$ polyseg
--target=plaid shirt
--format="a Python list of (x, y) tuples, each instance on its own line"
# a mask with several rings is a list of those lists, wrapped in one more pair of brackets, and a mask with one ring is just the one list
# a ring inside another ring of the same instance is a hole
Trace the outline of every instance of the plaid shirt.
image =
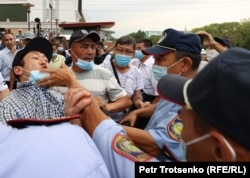
[(47, 119), (51, 119), (65, 116), (64, 108), (65, 104), (63, 95), (60, 93), (46, 87), (40, 87), (34, 82), (28, 82), (26, 83), (22, 83), (18, 88), (14, 90), (0, 102), (0, 123), (6, 124), (6, 121), (10, 120), (19, 119), (37, 119), (42, 120)]

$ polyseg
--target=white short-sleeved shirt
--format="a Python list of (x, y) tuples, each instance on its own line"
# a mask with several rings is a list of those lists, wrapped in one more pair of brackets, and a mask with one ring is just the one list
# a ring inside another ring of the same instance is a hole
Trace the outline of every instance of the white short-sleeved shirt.
[[(142, 75), (139, 69), (135, 66), (131, 64), (129, 64), (130, 69), (127, 72), (123, 73), (122, 73), (117, 70), (116, 70), (120, 83), (121, 87), (125, 89), (129, 97), (131, 97), (133, 96), (135, 91), (138, 90), (142, 90), (143, 88), (143, 82)], [(110, 116), (117, 122), (118, 122), (124, 117), (126, 113), (124, 112), (119, 112), (115, 113), (110, 113)], [(99, 65), (102, 66), (111, 71), (115, 77), (114, 71), (110, 62), (106, 62), (108, 63), (103, 63)]]
[(150, 95), (154, 95), (156, 94), (155, 89), (156, 91), (155, 84), (153, 81), (154, 80), (152, 74), (152, 65), (153, 65), (155, 60), (153, 56), (150, 56), (143, 64), (140, 60), (136, 59), (133, 59), (131, 63), (132, 64), (136, 66), (141, 71), (143, 80), (144, 88), (143, 87), (143, 92)]

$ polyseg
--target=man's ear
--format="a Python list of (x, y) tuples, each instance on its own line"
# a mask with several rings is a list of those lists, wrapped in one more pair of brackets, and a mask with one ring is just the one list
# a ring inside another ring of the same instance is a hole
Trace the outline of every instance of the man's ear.
[(23, 73), (22, 67), (18, 66), (15, 66), (13, 69), (14, 74), (17, 75), (22, 75)]
[(235, 151), (232, 147), (231, 145), (225, 138), (222, 134), (216, 131), (212, 131), (209, 133), (212, 138), (216, 141), (216, 146), (214, 147), (213, 154), (215, 157), (216, 161), (223, 161), (221, 162), (228, 161), (235, 161), (236, 157), (236, 155)]
[(184, 57), (181, 62), (182, 66), (181, 64), (181, 72), (185, 72), (191, 69), (192, 67), (193, 61), (188, 57)]

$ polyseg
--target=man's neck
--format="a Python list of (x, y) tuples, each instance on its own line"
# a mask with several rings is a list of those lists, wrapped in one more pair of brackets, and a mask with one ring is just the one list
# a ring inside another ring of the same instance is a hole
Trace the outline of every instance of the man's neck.
[(16, 47), (15, 46), (11, 48), (6, 47), (12, 52), (10, 53), (14, 54), (16, 51)]
[(186, 72), (181, 74), (181, 76), (183, 76), (191, 79), (195, 77), (197, 74), (198, 73), (197, 70), (190, 70)]

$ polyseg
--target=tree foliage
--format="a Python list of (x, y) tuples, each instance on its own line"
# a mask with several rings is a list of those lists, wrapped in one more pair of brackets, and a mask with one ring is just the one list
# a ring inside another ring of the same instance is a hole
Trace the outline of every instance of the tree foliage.
[[(191, 32), (195, 32), (194, 33), (198, 31), (203, 30), (211, 34), (215, 37), (223, 37), (229, 39), (233, 47), (236, 46), (248, 49), (250, 50), (250, 19), (244, 19), (240, 22), (231, 22), (219, 23), (215, 23), (201, 27), (192, 29)], [(141, 39), (146, 38), (146, 34), (143, 30), (139, 30), (135, 32), (128, 34), (131, 36), (137, 41)], [(154, 43), (152, 44), (156, 44), (160, 37), (161, 36), (155, 35), (153, 35), (148, 38)]]
[(134, 31), (134, 33), (130, 33), (129, 36), (133, 37), (135, 40), (136, 41), (140, 40), (144, 38), (146, 38), (146, 33), (143, 31), (139, 30), (135, 33)]

